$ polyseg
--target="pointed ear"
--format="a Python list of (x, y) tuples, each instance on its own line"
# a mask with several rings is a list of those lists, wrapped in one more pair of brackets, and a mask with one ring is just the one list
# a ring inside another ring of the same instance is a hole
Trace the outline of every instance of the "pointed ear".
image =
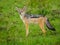
[(17, 7), (16, 8), (16, 9), (19, 13), (21, 10), (21, 9)]
[(23, 11), (26, 11), (26, 8), (28, 7), (24, 6), (23, 9)]
[(20, 13), (21, 13), (21, 9), (17, 7), (16, 6), (16, 11)]

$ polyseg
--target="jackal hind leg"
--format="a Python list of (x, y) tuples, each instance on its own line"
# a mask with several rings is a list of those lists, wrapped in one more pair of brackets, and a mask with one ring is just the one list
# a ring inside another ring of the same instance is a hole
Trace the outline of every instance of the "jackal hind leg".
[(28, 36), (29, 32), (29, 28), (28, 23), (25, 23), (26, 31), (26, 38)]
[(39, 21), (39, 25), (41, 29), (45, 36), (46, 30), (44, 28), (44, 20), (43, 19)]

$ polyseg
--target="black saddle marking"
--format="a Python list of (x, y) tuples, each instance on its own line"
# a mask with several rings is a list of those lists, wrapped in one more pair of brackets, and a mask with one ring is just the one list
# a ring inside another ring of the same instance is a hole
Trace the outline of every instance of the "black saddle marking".
[(30, 14), (31, 15), (27, 14), (26, 13), (25, 17), (30, 18), (36, 18), (43, 17), (43, 15), (38, 15), (34, 14), (36, 15)]
[(39, 16), (32, 16), (29, 18), (39, 18)]

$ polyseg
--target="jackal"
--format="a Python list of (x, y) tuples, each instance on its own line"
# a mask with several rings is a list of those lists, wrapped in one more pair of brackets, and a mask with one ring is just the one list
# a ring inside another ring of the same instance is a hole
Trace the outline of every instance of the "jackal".
[(26, 8), (24, 7), (21, 9), (17, 7), (16, 8), (16, 9), (18, 12), (20, 16), (20, 17), (25, 25), (26, 29), (26, 36), (28, 36), (29, 32), (29, 24), (32, 23), (39, 24), (39, 25), (41, 29), (44, 34), (46, 33), (46, 30), (44, 29), (44, 25), (45, 23), (47, 27), (51, 30), (55, 31), (55, 28), (52, 26), (47, 18), (47, 17), (41, 15), (37, 15), (29, 14), (31, 15), (27, 14), (26, 13)]

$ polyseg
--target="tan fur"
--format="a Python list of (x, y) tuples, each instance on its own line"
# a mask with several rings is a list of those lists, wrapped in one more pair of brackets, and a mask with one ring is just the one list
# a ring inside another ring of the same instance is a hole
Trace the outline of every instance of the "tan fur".
[(25, 23), (24, 23), (26, 27), (26, 36), (28, 36), (29, 32), (29, 25), (30, 23), (34, 23), (39, 24), (39, 25), (41, 29), (44, 34), (46, 33), (46, 30), (44, 28), (45, 19), (47, 19), (45, 17), (35, 18), (27, 19), (26, 17), (23, 19)]
[(17, 8), (16, 9), (20, 14), (21, 12), (20, 17), (24, 23), (26, 28), (26, 36), (28, 36), (29, 32), (29, 25), (30, 23), (34, 23), (39, 24), (40, 27), (43, 33), (45, 34), (46, 30), (44, 28), (44, 24), (46, 20), (46, 17), (33, 18), (28, 18), (25, 16), (24, 18), (24, 16), (26, 12), (26, 8), (25, 7), (21, 9)]

